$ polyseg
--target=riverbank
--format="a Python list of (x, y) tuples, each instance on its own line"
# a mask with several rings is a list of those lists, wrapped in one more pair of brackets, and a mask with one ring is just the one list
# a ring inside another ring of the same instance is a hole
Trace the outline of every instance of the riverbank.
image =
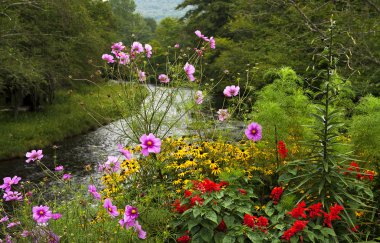
[(131, 110), (126, 107), (138, 106), (144, 98), (143, 94), (135, 99), (122, 100), (117, 98), (123, 93), (127, 92), (130, 94), (141, 94), (145, 92), (136, 92), (141, 86), (127, 86), (125, 91), (122, 85), (106, 83), (98, 86), (92, 85), (84, 85), (74, 90), (63, 90), (57, 92), (55, 101), (53, 105), (47, 106), (41, 111), (33, 113), (29, 112), (21, 112), (16, 120), (10, 114), (4, 113), (0, 115), (0, 160), (24, 156), (27, 151), (48, 146), (69, 137), (84, 133), (121, 117), (120, 109), (115, 108), (122, 105), (123, 109), (123, 116), (127, 116), (131, 115)]

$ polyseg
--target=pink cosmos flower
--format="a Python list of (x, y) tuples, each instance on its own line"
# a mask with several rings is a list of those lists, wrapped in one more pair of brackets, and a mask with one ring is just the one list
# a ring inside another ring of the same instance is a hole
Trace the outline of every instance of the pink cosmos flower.
[(148, 44), (145, 44), (145, 49), (147, 56), (147, 58), (151, 58), (152, 54), (152, 46)]
[(124, 51), (125, 45), (124, 47), (123, 42), (116, 42), (118, 43), (114, 43), (111, 47), (112, 49), (112, 53), (116, 55), (117, 55), (117, 53), (122, 51), (123, 49)]
[(129, 55), (125, 54), (127, 53), (121, 52), (118, 54), (119, 58), (119, 62), (121, 65), (125, 65), (130, 63), (130, 59)]
[(158, 79), (159, 79), (161, 83), (169, 83), (170, 81), (169, 77), (168, 76), (164, 74), (160, 74), (158, 77)]
[(192, 65), (188, 63), (186, 63), (184, 67), (184, 69), (190, 81), (194, 81), (195, 79), (196, 78), (192, 75), (195, 73), (195, 67)]
[(131, 47), (131, 52), (137, 53), (141, 53), (145, 51), (144, 50), (143, 45), (139, 42), (133, 42), (132, 46)]
[(23, 199), (23, 197), (21, 193), (14, 191), (6, 191), (3, 196), (3, 197), (5, 200), (6, 201), (22, 201)]
[(64, 174), (62, 178), (64, 181), (67, 181), (71, 179), (72, 178), (71, 174)]
[(124, 221), (127, 222), (134, 220), (133, 221), (137, 219), (139, 215), (138, 210), (137, 208), (129, 205), (126, 205), (125, 210), (124, 217)]
[(197, 104), (201, 104), (203, 103), (203, 99), (204, 99), (202, 91), (200, 91), (198, 90), (195, 95), (195, 99)]
[(7, 225), (7, 228), (11, 228), (17, 226), (17, 225), (21, 225), (21, 222), (19, 221), (15, 222), (12, 222)]
[(31, 232), (30, 232), (26, 230), (24, 230), (20, 235), (25, 238), (31, 235)]
[(107, 61), (107, 63), (114, 63), (115, 61), (114, 62), (114, 57), (111, 55), (107, 54), (103, 54), (102, 57), (103, 60)]
[(118, 161), (118, 157), (112, 156), (108, 156), (108, 160), (105, 162), (104, 167), (105, 171), (108, 173), (112, 173), (117, 172), (120, 168), (120, 162)]
[(5, 222), (9, 220), (9, 217), (8, 216), (4, 216), (4, 217), (0, 219), (0, 223), (1, 223)]
[(129, 150), (122, 148), (124, 147), (120, 144), (118, 144), (118, 146), (119, 152), (123, 154), (127, 160), (130, 160), (131, 158), (131, 154)]
[(247, 129), (245, 130), (245, 134), (249, 140), (251, 140), (256, 141), (261, 140), (262, 136), (262, 127), (258, 123), (252, 122), (252, 123), (248, 125)]
[(34, 206), (32, 210), (33, 214), (33, 219), (38, 223), (42, 223), (40, 224), (47, 223), (52, 217), (52, 213), (49, 208), (48, 206), (44, 206), (40, 205), (41, 206)]
[(8, 177), (3, 178), (4, 184), (0, 186), (0, 188), (4, 190), (4, 191), (8, 191), (11, 190), (11, 186), (17, 184), (18, 184), (18, 183), (21, 179), (21, 177), (16, 176), (12, 177), (14, 178)]
[(96, 188), (95, 185), (89, 185), (88, 188), (88, 190), (92, 195), (95, 199), (100, 200), (101, 200), (101, 195), (98, 193)]
[(146, 237), (147, 233), (143, 230), (142, 229), (142, 228), (138, 221), (135, 221), (134, 226), (133, 226), (136, 232), (137, 230), (138, 234), (138, 237), (141, 239), (146, 239)]
[(29, 163), (30, 161), (41, 160), (43, 156), (42, 151), (43, 150), (32, 150), (31, 152), (27, 152), (26, 155), (27, 158), (26, 163)]
[(53, 220), (57, 220), (61, 218), (63, 216), (59, 213), (54, 213), (53, 215), (52, 213), (52, 218)]
[(160, 153), (161, 141), (160, 139), (155, 137), (151, 132), (148, 136), (145, 134), (140, 137), (140, 140), (142, 149), (142, 153), (144, 156), (148, 156), (150, 152), (151, 153)]
[(146, 81), (146, 77), (145, 72), (144, 72), (140, 70), (138, 70), (139, 81), (141, 82), (145, 82)]
[(223, 121), (229, 118), (230, 116), (230, 114), (229, 114), (227, 109), (219, 109), (217, 113), (218, 115), (218, 119), (221, 121)]
[(64, 169), (65, 168), (61, 165), (56, 167), (55, 166), (55, 171), (63, 171)]
[(223, 93), (226, 97), (230, 97), (237, 96), (240, 90), (240, 87), (238, 86), (233, 85), (229, 86), (226, 86), (223, 92)]
[(105, 199), (104, 203), (104, 207), (111, 216), (112, 217), (117, 217), (119, 214), (118, 210), (117, 212), (117, 207), (113, 205), (112, 204), (111, 200), (108, 198), (106, 199)]
[(178, 43), (173, 46), (176, 48), (180, 48), (180, 43), (179, 45)]
[(216, 45), (214, 37), (210, 37), (210, 47), (211, 49), (215, 49)]
[(211, 41), (210, 40), (210, 39), (202, 34), (201, 31), (197, 30), (196, 29), (195, 33), (197, 36), (207, 42)]

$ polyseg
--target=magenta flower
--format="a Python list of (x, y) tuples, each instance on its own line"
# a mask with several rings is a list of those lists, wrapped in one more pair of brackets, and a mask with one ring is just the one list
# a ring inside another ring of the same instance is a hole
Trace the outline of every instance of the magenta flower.
[(4, 191), (8, 191), (11, 190), (11, 186), (17, 184), (18, 184), (18, 183), (21, 179), (21, 177), (16, 176), (12, 177), (14, 178), (8, 177), (3, 178), (4, 184), (0, 186), (0, 188), (4, 190)]
[(142, 153), (144, 156), (148, 156), (150, 152), (151, 153), (159, 153), (161, 148), (161, 141), (160, 139), (155, 137), (151, 132), (148, 136), (145, 134), (140, 137), (140, 140), (142, 149)]
[(12, 222), (7, 225), (7, 228), (11, 228), (17, 226), (17, 225), (21, 225), (21, 222), (19, 221), (15, 222)]
[(106, 163), (105, 161), (104, 168), (107, 173), (112, 173), (117, 172), (120, 168), (120, 162), (118, 161), (118, 157), (112, 156), (108, 156), (108, 159)]
[(147, 56), (147, 58), (151, 58), (152, 52), (152, 46), (148, 44), (145, 44), (145, 49)]
[(210, 37), (210, 47), (211, 49), (215, 49), (216, 45), (214, 37)]
[(132, 46), (131, 47), (131, 52), (140, 53), (144, 52), (144, 50), (143, 45), (139, 42), (133, 42)]
[(138, 210), (136, 207), (133, 207), (129, 205), (126, 205), (125, 210), (124, 217), (124, 221), (126, 222), (133, 221), (137, 219), (139, 215)]
[(197, 30), (196, 29), (195, 33), (197, 36), (207, 42), (211, 41), (210, 40), (210, 39), (202, 34), (201, 31)]
[(176, 48), (180, 48), (180, 43), (179, 45), (178, 43), (173, 46)]
[(168, 76), (164, 74), (160, 74), (158, 77), (158, 79), (159, 79), (161, 83), (169, 83), (170, 81), (169, 77)]
[(192, 65), (188, 63), (186, 63), (184, 67), (184, 69), (190, 81), (194, 81), (195, 79), (196, 78), (192, 75), (195, 73), (195, 67)]
[(135, 231), (139, 232), (138, 233), (138, 237), (141, 239), (146, 239), (146, 237), (147, 233), (143, 230), (142, 229), (142, 228), (138, 221), (135, 221), (135, 223), (133, 227), (134, 227)]
[(119, 214), (118, 210), (117, 212), (117, 207), (113, 205), (112, 204), (111, 200), (108, 198), (106, 199), (105, 199), (104, 203), (104, 207), (111, 216), (112, 217), (117, 217)]
[(31, 152), (27, 152), (26, 155), (27, 158), (26, 163), (29, 163), (30, 161), (41, 160), (43, 156), (42, 151), (43, 150), (32, 150)]
[(4, 217), (0, 219), (0, 223), (1, 223), (5, 222), (9, 220), (9, 217), (8, 216), (4, 216)]
[(204, 99), (202, 91), (197, 91), (195, 95), (195, 99), (197, 104), (201, 104), (203, 103), (203, 99)]
[(114, 57), (111, 55), (107, 54), (103, 54), (102, 57), (103, 60), (107, 61), (107, 63), (114, 63)]
[(127, 160), (130, 160), (131, 158), (131, 154), (129, 150), (122, 148), (124, 147), (120, 144), (118, 144), (118, 146), (119, 152), (123, 154)]
[(16, 191), (6, 191), (3, 196), (3, 197), (5, 200), (6, 201), (22, 201), (23, 197), (22, 194)]
[(55, 213), (51, 215), (51, 217), (53, 220), (57, 220), (61, 218), (63, 216), (59, 213)]
[(140, 70), (138, 70), (138, 75), (140, 83), (141, 82), (145, 82), (146, 81), (146, 77), (145, 72), (144, 72)]
[(130, 63), (130, 59), (129, 55), (125, 54), (127, 53), (121, 52), (118, 54), (119, 58), (119, 62), (121, 65), (125, 65)]
[(221, 121), (223, 121), (229, 118), (230, 116), (230, 114), (229, 114), (227, 109), (219, 109), (217, 113), (218, 115), (218, 119)]
[(64, 169), (65, 168), (61, 165), (56, 167), (55, 166), (55, 171), (63, 171)]
[(38, 223), (47, 223), (52, 217), (52, 213), (49, 208), (48, 206), (44, 206), (40, 205), (41, 206), (34, 206), (32, 210), (33, 214), (33, 219)]
[(64, 181), (67, 181), (71, 179), (72, 178), (71, 174), (64, 174), (62, 178)]
[(226, 97), (230, 97), (237, 96), (239, 92), (240, 88), (239, 86), (232, 85), (230, 86), (226, 86), (223, 92), (223, 93)]
[(27, 231), (29, 230), (24, 230), (20, 235), (20, 236), (25, 238), (31, 235), (31, 232)]
[(95, 185), (89, 185), (88, 188), (88, 192), (90, 192), (95, 199), (100, 200), (101, 200), (101, 195), (98, 193), (96, 188)]
[(111, 46), (112, 50), (112, 54), (113, 52), (116, 56), (118, 52), (120, 52), (125, 49), (125, 47), (122, 42), (117, 42), (119, 43), (115, 43)]
[(247, 130), (246, 128), (245, 133), (248, 139), (251, 140), (256, 141), (261, 140), (262, 136), (262, 127), (258, 123), (252, 122), (252, 123), (248, 125)]

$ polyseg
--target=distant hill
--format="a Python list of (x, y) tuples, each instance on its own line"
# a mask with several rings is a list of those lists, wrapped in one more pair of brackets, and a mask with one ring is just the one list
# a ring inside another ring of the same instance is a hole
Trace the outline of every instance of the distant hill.
[(136, 6), (137, 6), (136, 11), (140, 13), (145, 17), (148, 17), (153, 18), (158, 22), (162, 19), (166, 17), (181, 17), (185, 14), (187, 10), (175, 10), (176, 6), (177, 6), (184, 1), (182, 0), (135, 0)]

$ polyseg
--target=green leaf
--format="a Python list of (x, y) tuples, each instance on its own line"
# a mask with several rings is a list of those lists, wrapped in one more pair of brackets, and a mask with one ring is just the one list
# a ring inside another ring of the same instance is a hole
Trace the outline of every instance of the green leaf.
[(270, 217), (274, 214), (274, 209), (271, 207), (266, 207), (264, 210), (266, 214)]
[(202, 239), (206, 242), (211, 242), (211, 240), (213, 236), (214, 232), (213, 231), (209, 229), (204, 227), (204, 228), (201, 229), (199, 233)]
[(214, 235), (214, 239), (215, 243), (222, 243), (224, 238), (225, 234), (221, 232), (218, 232)]
[(331, 228), (325, 227), (321, 229), (321, 233), (325, 236), (328, 237), (328, 235), (335, 236), (336, 236), (335, 231)]
[(249, 239), (252, 240), (250, 241), (254, 243), (258, 243), (262, 242), (262, 241), (261, 237), (260, 237), (254, 233), (252, 232), (247, 232), (246, 234)]
[(201, 211), (201, 209), (196, 207), (193, 209), (193, 214), (194, 218), (196, 218), (200, 215)]
[(212, 210), (208, 211), (205, 215), (205, 219), (206, 218), (215, 223), (216, 224), (218, 224), (217, 219), (217, 214), (213, 211)]
[(231, 236), (227, 235), (225, 235), (223, 239), (222, 243), (234, 243), (235, 242), (235, 238)]
[(227, 215), (223, 217), (223, 219), (227, 227), (228, 228), (232, 227), (234, 225), (235, 217), (233, 216)]
[(200, 219), (191, 219), (193, 220), (189, 220), (187, 223), (188, 230), (191, 231), (192, 228), (200, 223)]

